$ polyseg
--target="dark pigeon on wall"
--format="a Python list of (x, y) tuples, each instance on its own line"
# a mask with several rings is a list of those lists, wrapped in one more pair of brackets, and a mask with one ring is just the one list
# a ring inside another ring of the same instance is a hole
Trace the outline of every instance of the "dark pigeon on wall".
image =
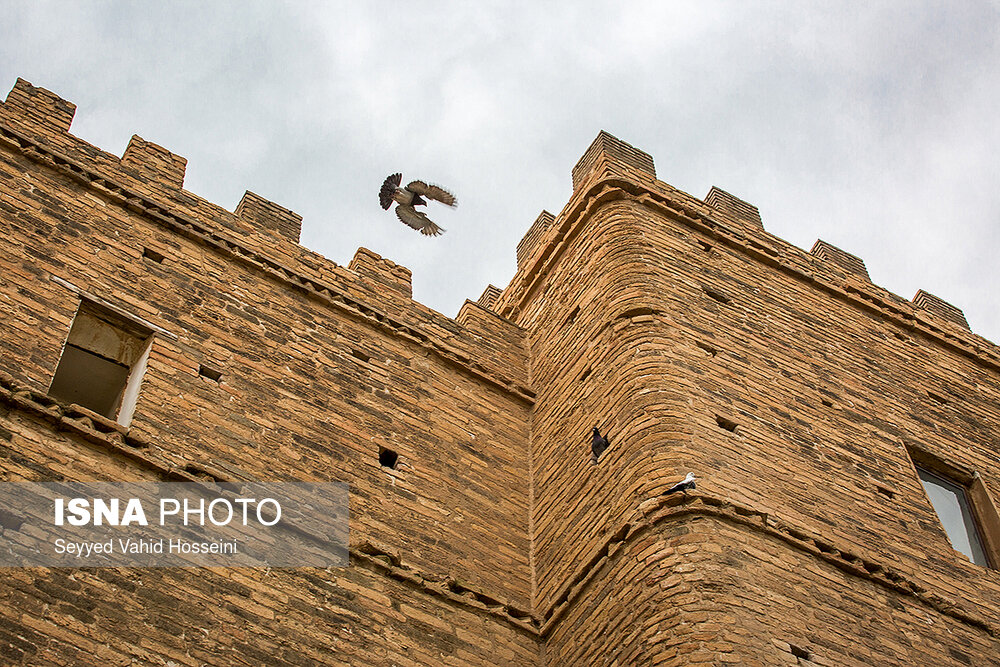
[(591, 463), (596, 464), (602, 453), (608, 448), (609, 444), (608, 439), (600, 434), (598, 427), (595, 426), (592, 431), (592, 452)]

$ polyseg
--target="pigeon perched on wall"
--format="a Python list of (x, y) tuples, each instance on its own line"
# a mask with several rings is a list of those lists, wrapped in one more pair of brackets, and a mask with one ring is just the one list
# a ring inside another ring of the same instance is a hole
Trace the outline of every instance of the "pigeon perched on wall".
[(432, 199), (452, 207), (457, 207), (457, 199), (450, 193), (437, 185), (429, 185), (421, 181), (413, 181), (404, 187), (400, 187), (401, 179), (401, 173), (396, 173), (387, 177), (381, 187), (379, 194), (380, 205), (387, 211), (394, 201), (397, 203), (396, 214), (400, 221), (425, 235), (436, 236), (445, 230), (434, 223), (422, 212), (417, 210), (415, 206), (426, 206), (428, 199)]
[(695, 475), (689, 471), (684, 479), (673, 486), (664, 493), (668, 495), (679, 491), (685, 493), (689, 490), (693, 490), (696, 488), (695, 479)]
[(595, 426), (592, 431), (592, 452), (591, 463), (596, 464), (600, 456), (609, 447), (609, 442), (607, 438), (601, 435), (597, 427)]

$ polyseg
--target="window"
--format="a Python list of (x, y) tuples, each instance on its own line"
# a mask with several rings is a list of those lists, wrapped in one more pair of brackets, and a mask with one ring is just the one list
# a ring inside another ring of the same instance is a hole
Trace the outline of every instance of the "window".
[(1000, 514), (985, 480), (975, 471), (945, 460), (928, 451), (906, 443), (905, 447), (927, 497), (954, 549), (976, 565), (1000, 569)]
[(971, 503), (965, 487), (940, 475), (925, 469), (918, 467), (917, 471), (926, 493), (948, 536), (954, 549), (965, 555), (974, 564), (987, 567), (989, 563)]
[(77, 312), (48, 392), (54, 398), (71, 403), (75, 403), (127, 426), (132, 418), (152, 339), (152, 331), (90, 301), (84, 301)]

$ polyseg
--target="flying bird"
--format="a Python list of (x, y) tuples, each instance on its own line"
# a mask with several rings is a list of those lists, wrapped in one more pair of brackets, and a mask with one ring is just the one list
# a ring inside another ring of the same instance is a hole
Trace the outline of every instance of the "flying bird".
[(597, 427), (595, 426), (592, 431), (592, 452), (591, 463), (596, 464), (600, 456), (609, 447), (609, 442), (607, 438), (601, 435)]
[(689, 471), (684, 479), (673, 486), (665, 492), (665, 495), (673, 494), (679, 491), (684, 493), (686, 496), (687, 490), (694, 490), (696, 487), (694, 474)]
[(428, 198), (453, 207), (457, 207), (457, 199), (450, 193), (437, 185), (429, 185), (421, 181), (413, 181), (404, 187), (400, 187), (401, 179), (401, 173), (396, 173), (387, 177), (383, 183), (379, 193), (379, 201), (383, 209), (388, 210), (393, 202), (397, 203), (396, 214), (400, 221), (425, 235), (436, 236), (445, 230), (434, 223), (422, 212), (417, 210), (415, 206), (426, 206)]

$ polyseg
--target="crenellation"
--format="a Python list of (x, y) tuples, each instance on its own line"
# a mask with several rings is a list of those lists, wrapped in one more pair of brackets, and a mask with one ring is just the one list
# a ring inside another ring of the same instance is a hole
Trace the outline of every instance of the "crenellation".
[(247, 190), (242, 198), (235, 211), (235, 215), (247, 221), (259, 229), (297, 243), (300, 239), (302, 216), (296, 213)]
[(749, 225), (754, 228), (763, 230), (763, 224), (757, 207), (713, 185), (704, 199), (704, 202), (731, 220)]
[(817, 240), (810, 251), (813, 256), (830, 262), (847, 272), (862, 278), (867, 281), (871, 281), (869, 275), (862, 259), (822, 240)]
[(949, 322), (956, 324), (964, 329), (969, 330), (970, 328), (962, 310), (954, 306), (941, 298), (919, 289), (912, 300), (914, 306), (921, 309), (928, 311), (941, 318)]
[(502, 293), (501, 289), (491, 284), (489, 284), (476, 303), (489, 310), (495, 310), (495, 307)]
[(572, 179), (574, 190), (578, 190), (584, 182), (594, 174), (598, 174), (602, 177), (631, 172), (636, 172), (655, 179), (656, 174), (652, 156), (602, 130), (572, 170)]
[(365, 248), (359, 248), (347, 268), (366, 279), (373, 281), (377, 285), (376, 290), (387, 289), (391, 292), (408, 298), (412, 298), (412, 274), (410, 270), (387, 259)]
[(148, 179), (158, 185), (162, 185), (178, 189), (182, 187), (186, 168), (186, 159), (152, 142), (146, 141), (137, 135), (133, 135), (123, 155), (121, 163), (124, 168), (133, 170), (138, 173), (141, 179)]
[(0, 104), (0, 119), (14, 121), (44, 136), (68, 132), (76, 110), (76, 105), (43, 88), (37, 87), (19, 77), (3, 104)]
[[(492, 310), (477, 302), (466, 299), (455, 320), (461, 324), (466, 334), (479, 343), (483, 357), (480, 362), (487, 358), (492, 359), (492, 365), (501, 364), (504, 358), (510, 359), (511, 355), (517, 355), (517, 351), (525, 349), (525, 331), (513, 322), (499, 315)], [(519, 358), (519, 363), (527, 364), (527, 356)]]
[(547, 211), (543, 210), (536, 219), (517, 246), (517, 265), (519, 269), (523, 269), (530, 260), (533, 259), (539, 246), (539, 242), (546, 232), (551, 228), (555, 221), (555, 217)]

